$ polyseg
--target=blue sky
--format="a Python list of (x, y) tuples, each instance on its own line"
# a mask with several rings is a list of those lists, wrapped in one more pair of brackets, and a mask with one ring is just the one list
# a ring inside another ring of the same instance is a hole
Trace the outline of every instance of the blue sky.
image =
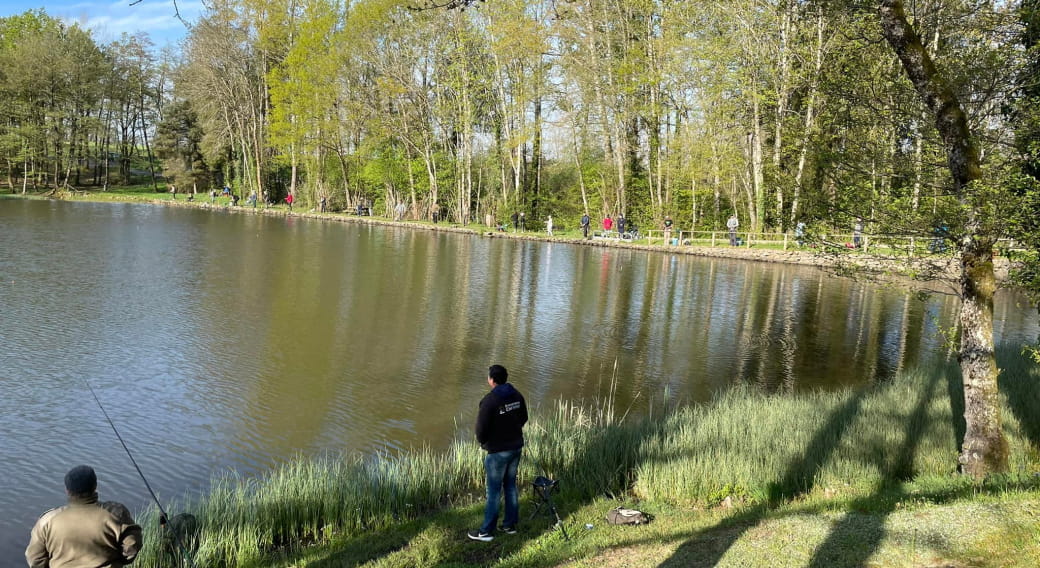
[[(43, 8), (49, 15), (70, 22), (77, 22), (83, 27), (93, 29), (95, 39), (101, 43), (106, 43), (116, 39), (124, 32), (129, 33), (146, 32), (158, 49), (170, 42), (174, 44), (187, 35), (183, 24), (176, 19), (173, 0), (142, 0), (138, 5), (130, 6), (131, 0), (1, 0), (0, 5), (0, 17), (23, 13), (28, 10)], [(189, 22), (196, 20), (203, 9), (202, 0), (177, 0), (177, 6), (182, 17)]]

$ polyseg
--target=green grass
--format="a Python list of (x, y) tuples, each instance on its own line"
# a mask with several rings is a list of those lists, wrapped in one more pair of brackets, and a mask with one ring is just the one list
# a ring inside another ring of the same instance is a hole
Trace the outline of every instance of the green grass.
[[(1035, 494), (1040, 461), (1036, 448), (1040, 410), (1040, 372), (1026, 358), (1004, 352), (1002, 389), (1011, 399), (1004, 416), (1012, 454), (1012, 472), (979, 485), (955, 473), (960, 412), (954, 366), (907, 373), (889, 382), (856, 391), (770, 396), (739, 387), (705, 406), (657, 410), (649, 418), (618, 420), (607, 405), (592, 408), (563, 403), (534, 412), (520, 475), (524, 485), (543, 471), (562, 482), (558, 502), (567, 504), (569, 530), (584, 535), (584, 524), (602, 525), (601, 517), (614, 501), (639, 502), (681, 529), (634, 545), (615, 533), (564, 544), (545, 520), (533, 523), (513, 541), (503, 536), (490, 546), (472, 548), (462, 534), (480, 522), (482, 490), (481, 450), (471, 441), (459, 441), (443, 453), (423, 449), (398, 455), (333, 457), (316, 460), (297, 459), (258, 479), (222, 478), (205, 497), (170, 507), (197, 515), (201, 526), (196, 563), (200, 566), (349, 565), (372, 560), (376, 566), (453, 565), (551, 565), (573, 558), (593, 558), (604, 550), (630, 546), (657, 548), (669, 557), (683, 558), (694, 553), (690, 542), (726, 540), (726, 550), (744, 547), (768, 526), (792, 532), (799, 518), (812, 517), (805, 547), (836, 554), (843, 550), (860, 561), (891, 546), (912, 546), (909, 539), (891, 541), (882, 528), (909, 510), (933, 508), (939, 516), (947, 505), (966, 508), (979, 494), (993, 500), (1015, 494), (1008, 507)], [(153, 511), (140, 520), (150, 531), (138, 566), (162, 566)], [(1002, 534), (1036, 548), (1037, 531), (1019, 514)], [(983, 537), (982, 551), (1006, 543), (995, 534)], [(945, 550), (956, 559), (979, 552), (971, 546), (962, 551)]]
[[(498, 537), (491, 543), (473, 543), (463, 536), (481, 517), (477, 509), (401, 523), (390, 530), (337, 541), (334, 545), (310, 548), (268, 559), (265, 566), (323, 568), (337, 566), (364, 566), (370, 568), (402, 568), (420, 566), (493, 566), (524, 568), (565, 566), (601, 568), (659, 566), (672, 567), (723, 566), (772, 568), (778, 566), (991, 566), (996, 567), (1035, 566), (1040, 557), (1034, 509), (1040, 502), (1035, 493), (996, 490), (967, 499), (920, 504), (907, 501), (892, 513), (855, 512), (851, 517), (838, 508), (824, 508), (815, 503), (789, 503), (755, 519), (742, 509), (685, 510), (662, 504), (642, 503), (640, 507), (657, 515), (651, 525), (636, 527), (614, 527), (604, 524), (604, 513), (617, 504), (605, 499), (575, 504), (562, 501), (570, 541), (564, 541), (560, 532), (537, 520), (522, 526), (519, 535)], [(876, 546), (860, 536), (880, 533), (885, 537)], [(843, 537), (839, 542), (830, 538), (833, 533)]]

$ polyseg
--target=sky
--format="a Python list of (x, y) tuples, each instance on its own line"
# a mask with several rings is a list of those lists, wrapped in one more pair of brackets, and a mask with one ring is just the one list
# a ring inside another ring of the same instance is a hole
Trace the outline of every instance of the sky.
[[(146, 32), (157, 48), (177, 43), (187, 35), (186, 27), (176, 18), (173, 0), (142, 0), (138, 4), (131, 6), (132, 0), (0, 0), (0, 17), (24, 13), (28, 10), (43, 9), (51, 16), (93, 30), (95, 39), (100, 43), (107, 43), (118, 39), (123, 32), (134, 34), (140, 32)], [(190, 23), (196, 20), (203, 9), (202, 0), (177, 0), (176, 4), (182, 17)]]

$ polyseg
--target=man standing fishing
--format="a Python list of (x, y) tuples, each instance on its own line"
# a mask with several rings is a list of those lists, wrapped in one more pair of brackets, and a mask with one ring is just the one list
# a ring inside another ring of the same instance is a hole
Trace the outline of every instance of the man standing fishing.
[(738, 244), (736, 232), (739, 226), (739, 222), (736, 214), (734, 212), (728, 220), (726, 225), (729, 232), (729, 240), (731, 246), (738, 246)]
[(467, 533), (470, 539), (486, 542), (492, 541), (499, 515), (499, 500), (504, 494), (505, 510), (501, 531), (507, 534), (516, 534), (519, 514), (519, 497), (516, 481), (524, 441), (522, 429), (528, 419), (528, 412), (524, 398), (518, 390), (509, 383), (507, 370), (502, 365), (492, 365), (489, 369), (487, 382), (491, 390), (480, 402), (475, 431), (477, 440), (487, 452), (484, 462), (486, 477), (486, 494), (487, 498), (484, 521), (479, 530)]
[(31, 532), (30, 542), (25, 552), (29, 568), (72, 568), (121, 567), (133, 562), (142, 546), (142, 531), (124, 505), (116, 502), (98, 502), (97, 477), (92, 467), (81, 465), (71, 469), (64, 478), (69, 503), (65, 506), (50, 510), (40, 517)]

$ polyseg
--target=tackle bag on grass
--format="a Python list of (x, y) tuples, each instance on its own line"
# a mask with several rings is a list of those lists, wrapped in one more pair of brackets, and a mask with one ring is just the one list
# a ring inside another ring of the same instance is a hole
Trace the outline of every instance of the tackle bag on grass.
[(651, 517), (647, 514), (637, 510), (618, 507), (608, 512), (605, 518), (609, 525), (635, 525), (646, 524), (650, 522)]

